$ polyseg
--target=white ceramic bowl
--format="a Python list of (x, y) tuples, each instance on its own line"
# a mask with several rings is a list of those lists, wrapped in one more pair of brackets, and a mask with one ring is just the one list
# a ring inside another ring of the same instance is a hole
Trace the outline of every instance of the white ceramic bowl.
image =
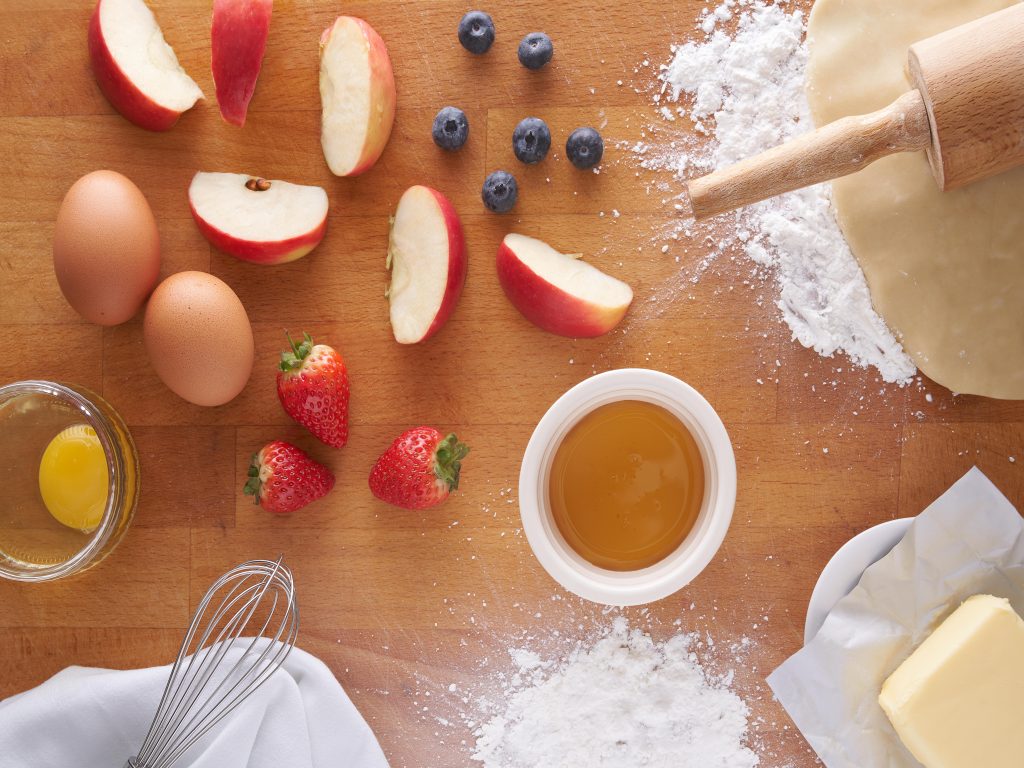
[(889, 553), (904, 538), (914, 518), (902, 518), (885, 522), (862, 532), (842, 546), (830, 560), (821, 573), (812, 593), (805, 621), (805, 644), (809, 643), (822, 627), (828, 615), (840, 600), (850, 593), (857, 585), (866, 569)]
[[(707, 401), (689, 385), (665, 373), (643, 369), (621, 369), (599, 374), (578, 384), (559, 398), (544, 415), (529, 441), (521, 468), (519, 490), (522, 523), (532, 550), (546, 571), (564, 588), (588, 600), (608, 605), (625, 606), (649, 603), (671, 595), (693, 580), (714, 557), (725, 537), (731, 521), (736, 495), (736, 465), (731, 443), (721, 419)], [(705, 471), (705, 489), (701, 510), (693, 530), (675, 552), (647, 569), (623, 572), (607, 570), (589, 563), (567, 545), (551, 516), (548, 493), (550, 468), (555, 453), (565, 435), (585, 414), (605, 404), (624, 400), (646, 401), (663, 407), (682, 421), (699, 445)]]

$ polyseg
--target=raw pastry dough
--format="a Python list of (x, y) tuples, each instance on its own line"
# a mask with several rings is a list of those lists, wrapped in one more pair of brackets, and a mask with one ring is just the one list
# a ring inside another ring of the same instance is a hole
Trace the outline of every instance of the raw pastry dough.
[[(875, 306), (923, 372), (952, 391), (1008, 399), (1024, 399), (1024, 168), (957, 191), (940, 193), (923, 153), (888, 158), (833, 184), (834, 203), (841, 228), (865, 273)], [(905, 74), (908, 47), (916, 41), (1014, 4), (1017, 0), (817, 0), (807, 29), (810, 47), (807, 92), (814, 120), (819, 126), (848, 115), (867, 113), (884, 107), (910, 87)]]

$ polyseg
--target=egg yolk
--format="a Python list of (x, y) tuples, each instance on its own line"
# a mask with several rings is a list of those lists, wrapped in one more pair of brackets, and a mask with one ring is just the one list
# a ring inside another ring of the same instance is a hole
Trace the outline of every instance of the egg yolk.
[(106, 458), (101, 444), (93, 428), (87, 425), (75, 425), (65, 429), (53, 438), (44, 451), (39, 468), (39, 486), (42, 499), (48, 511), (59, 522), (69, 527), (85, 532), (93, 531), (101, 521), (106, 504), (108, 485), (108, 472)]

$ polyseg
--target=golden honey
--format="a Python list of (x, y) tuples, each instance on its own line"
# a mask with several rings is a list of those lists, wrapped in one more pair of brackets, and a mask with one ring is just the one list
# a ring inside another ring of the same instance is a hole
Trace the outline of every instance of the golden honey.
[(568, 545), (586, 560), (604, 569), (619, 571), (638, 570), (656, 564), (679, 548), (694, 526), (702, 505), (705, 481), (703, 459), (694, 437), (678, 418), (660, 406), (645, 401), (625, 400), (601, 406), (587, 414), (570, 429), (555, 453), (550, 473), (549, 497), (553, 520)]

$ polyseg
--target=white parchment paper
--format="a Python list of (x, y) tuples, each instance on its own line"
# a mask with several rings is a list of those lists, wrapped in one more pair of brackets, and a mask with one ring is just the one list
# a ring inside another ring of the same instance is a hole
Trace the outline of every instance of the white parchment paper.
[(886, 556), (866, 570), (857, 587), (837, 604), (814, 639), (768, 677), (769, 685), (827, 768), (919, 768), (920, 764), (907, 752), (876, 700), (883, 683), (905, 658), (966, 598), (982, 593), (1008, 598), (1018, 612), (1024, 616), (1024, 519), (983, 473), (975, 467), (916, 518), (904, 539)]

